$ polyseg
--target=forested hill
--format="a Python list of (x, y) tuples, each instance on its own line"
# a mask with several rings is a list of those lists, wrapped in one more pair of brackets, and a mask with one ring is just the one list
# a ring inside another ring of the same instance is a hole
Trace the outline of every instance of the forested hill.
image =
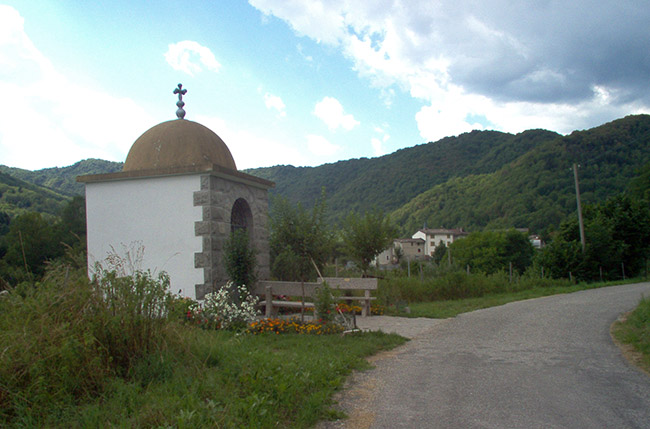
[[(571, 165), (578, 162), (582, 200), (586, 204), (599, 202), (625, 189), (641, 168), (650, 163), (650, 115), (637, 115), (628, 117), (588, 130), (574, 132), (566, 136), (543, 130), (530, 130), (515, 135), (492, 131), (476, 131), (404, 149), (378, 158), (350, 160), (314, 167), (279, 166), (246, 170), (250, 174), (274, 181), (276, 185), (272, 192), (309, 207), (320, 196), (322, 187), (326, 188), (329, 222), (335, 223), (352, 210), (362, 211), (376, 207), (390, 214), (403, 236), (409, 236), (424, 224), (430, 227), (462, 227), (470, 231), (485, 228), (523, 227), (535, 232), (543, 232), (558, 225), (566, 216), (575, 214), (575, 197)], [(77, 175), (105, 173), (122, 170), (122, 163), (88, 159), (70, 166), (32, 171), (0, 166), (0, 178), (1, 189), (0, 212), (13, 214), (27, 209), (54, 213), (68, 195), (83, 194), (83, 186), (75, 181)]]
[(598, 127), (564, 136), (544, 130), (531, 130), (515, 135), (491, 131), (476, 131), (405, 149), (379, 158), (350, 160), (311, 168), (284, 166), (247, 170), (250, 173), (276, 182), (275, 193), (310, 206), (319, 195), (322, 185), (326, 188), (330, 221), (337, 221), (350, 210), (364, 210), (377, 207), (390, 214), (404, 236), (409, 235), (424, 224), (431, 227), (461, 227), (472, 230), (488, 227), (522, 227), (538, 233), (555, 227), (568, 215), (575, 212), (575, 196), (571, 166), (574, 162), (580, 164), (582, 200), (586, 203), (595, 203), (624, 190), (640, 168), (650, 161), (650, 115), (638, 115), (626, 117)]
[(650, 160), (650, 115), (628, 117), (585, 131), (577, 131), (567, 136), (552, 139), (536, 147), (492, 174), (474, 174), (454, 179), (430, 189), (392, 213), (392, 218), (404, 232), (418, 229), (424, 222), (431, 227), (464, 227), (469, 230), (488, 228), (521, 227), (541, 232), (558, 225), (566, 216), (575, 214), (576, 208), (573, 163), (579, 164), (580, 189), (582, 202), (586, 204), (600, 202), (626, 189), (629, 183)]
[(35, 211), (52, 215), (58, 215), (64, 204), (69, 198), (61, 193), (30, 183), (0, 172), (0, 235), (5, 232), (3, 226), (8, 225), (9, 218), (28, 211)]
[(123, 163), (107, 161), (98, 159), (87, 159), (78, 162), (70, 166), (49, 168), (34, 171), (16, 168), (0, 165), (0, 172), (5, 173), (11, 176), (39, 186), (45, 187), (70, 196), (79, 195), (84, 195), (84, 184), (76, 182), (76, 177), (80, 175), (109, 173), (121, 171)]
[(494, 172), (545, 142), (557, 138), (558, 134), (542, 130), (531, 130), (515, 135), (492, 131), (476, 131), (405, 149), (377, 158), (356, 159), (313, 167), (279, 166), (247, 170), (248, 173), (276, 182), (276, 187), (272, 192), (284, 196), (294, 203), (299, 201), (310, 207), (321, 194), (321, 188), (326, 187), (329, 221), (336, 221), (351, 210), (361, 211), (376, 207), (386, 211), (397, 209), (421, 193), (452, 179), (473, 174)]

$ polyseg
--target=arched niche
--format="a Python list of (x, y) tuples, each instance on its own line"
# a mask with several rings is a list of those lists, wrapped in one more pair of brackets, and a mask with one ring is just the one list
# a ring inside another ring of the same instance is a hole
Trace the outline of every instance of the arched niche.
[(243, 229), (247, 231), (250, 237), (253, 230), (253, 217), (252, 212), (248, 203), (244, 198), (238, 198), (234, 203), (231, 212), (231, 218), (230, 222), (231, 226), (231, 232), (234, 232), (238, 230)]

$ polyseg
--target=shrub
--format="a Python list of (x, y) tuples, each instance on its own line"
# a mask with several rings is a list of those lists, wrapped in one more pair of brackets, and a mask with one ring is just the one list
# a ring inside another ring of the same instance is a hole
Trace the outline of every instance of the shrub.
[(319, 318), (327, 322), (331, 321), (333, 319), (335, 312), (335, 301), (332, 293), (332, 289), (328, 286), (326, 282), (323, 282), (321, 286), (316, 289), (316, 293), (314, 299), (314, 304), (315, 310)]
[(155, 279), (150, 272), (137, 271), (127, 276), (119, 276), (116, 270), (109, 271), (98, 265), (92, 283), (99, 297), (93, 310), (101, 320), (102, 326), (98, 327), (96, 332), (97, 338), (108, 351), (116, 368), (128, 369), (133, 359), (147, 354), (162, 336), (172, 299), (169, 289), (169, 277), (162, 271)]
[(256, 280), (255, 269), (255, 251), (250, 247), (248, 232), (244, 229), (240, 229), (232, 232), (224, 247), (224, 260), (226, 271), (230, 279), (234, 284), (243, 285), (250, 285), (254, 284)]
[(255, 308), (259, 300), (257, 297), (249, 293), (247, 288), (243, 285), (238, 286), (231, 282), (229, 282), (217, 291), (206, 295), (204, 301), (193, 306), (188, 316), (198, 324), (206, 328), (219, 329), (235, 329), (233, 330), (245, 329), (247, 325), (255, 320), (260, 312)]

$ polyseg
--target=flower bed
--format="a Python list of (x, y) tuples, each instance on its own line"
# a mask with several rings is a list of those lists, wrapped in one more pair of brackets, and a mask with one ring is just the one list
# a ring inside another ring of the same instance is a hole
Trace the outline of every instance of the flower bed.
[(278, 334), (306, 334), (319, 335), (334, 334), (343, 332), (343, 327), (337, 324), (331, 323), (325, 323), (320, 321), (308, 322), (302, 322), (296, 317), (287, 320), (281, 319), (263, 319), (250, 324), (246, 332), (253, 334), (271, 333)]
[[(360, 315), (362, 311), (362, 307), (359, 305), (353, 305), (343, 302), (336, 304), (337, 309), (344, 313), (354, 313)], [(371, 304), (371, 315), (383, 315), (385, 311), (385, 307), (381, 305), (375, 304)]]

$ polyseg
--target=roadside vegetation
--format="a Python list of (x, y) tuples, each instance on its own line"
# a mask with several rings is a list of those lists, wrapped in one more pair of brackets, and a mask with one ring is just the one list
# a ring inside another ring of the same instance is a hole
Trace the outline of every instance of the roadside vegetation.
[(584, 290), (642, 281), (642, 279), (631, 279), (626, 281), (599, 283), (587, 283), (571, 284), (559, 282), (555, 285), (550, 285), (546, 287), (538, 287), (512, 292), (492, 293), (479, 297), (437, 301), (404, 303), (389, 307), (386, 311), (389, 315), (404, 317), (415, 317), (444, 318), (453, 317), (459, 314), (486, 308), (498, 306), (513, 302), (553, 295), (571, 293)]
[[(231, 319), (226, 330), (211, 310), (219, 311), (218, 298), (195, 313), (191, 300), (176, 298), (167, 293), (166, 276), (152, 277), (149, 273), (137, 272), (128, 275), (108, 268), (93, 283), (86, 278), (84, 261), (76, 255), (77, 264), (53, 263), (39, 282), (22, 284), (0, 294), (0, 427), (308, 427), (320, 420), (341, 416), (331, 410), (333, 393), (340, 388), (351, 370), (369, 368), (364, 357), (405, 342), (402, 337), (377, 333), (361, 333), (342, 336), (316, 332), (296, 333), (299, 328), (281, 333), (252, 324), (248, 331)], [(197, 313), (214, 323), (198, 322)]]
[(628, 314), (625, 320), (616, 323), (613, 330), (614, 336), (622, 343), (631, 345), (640, 355), (640, 358), (637, 363), (650, 375), (650, 298), (644, 297), (636, 308)]

